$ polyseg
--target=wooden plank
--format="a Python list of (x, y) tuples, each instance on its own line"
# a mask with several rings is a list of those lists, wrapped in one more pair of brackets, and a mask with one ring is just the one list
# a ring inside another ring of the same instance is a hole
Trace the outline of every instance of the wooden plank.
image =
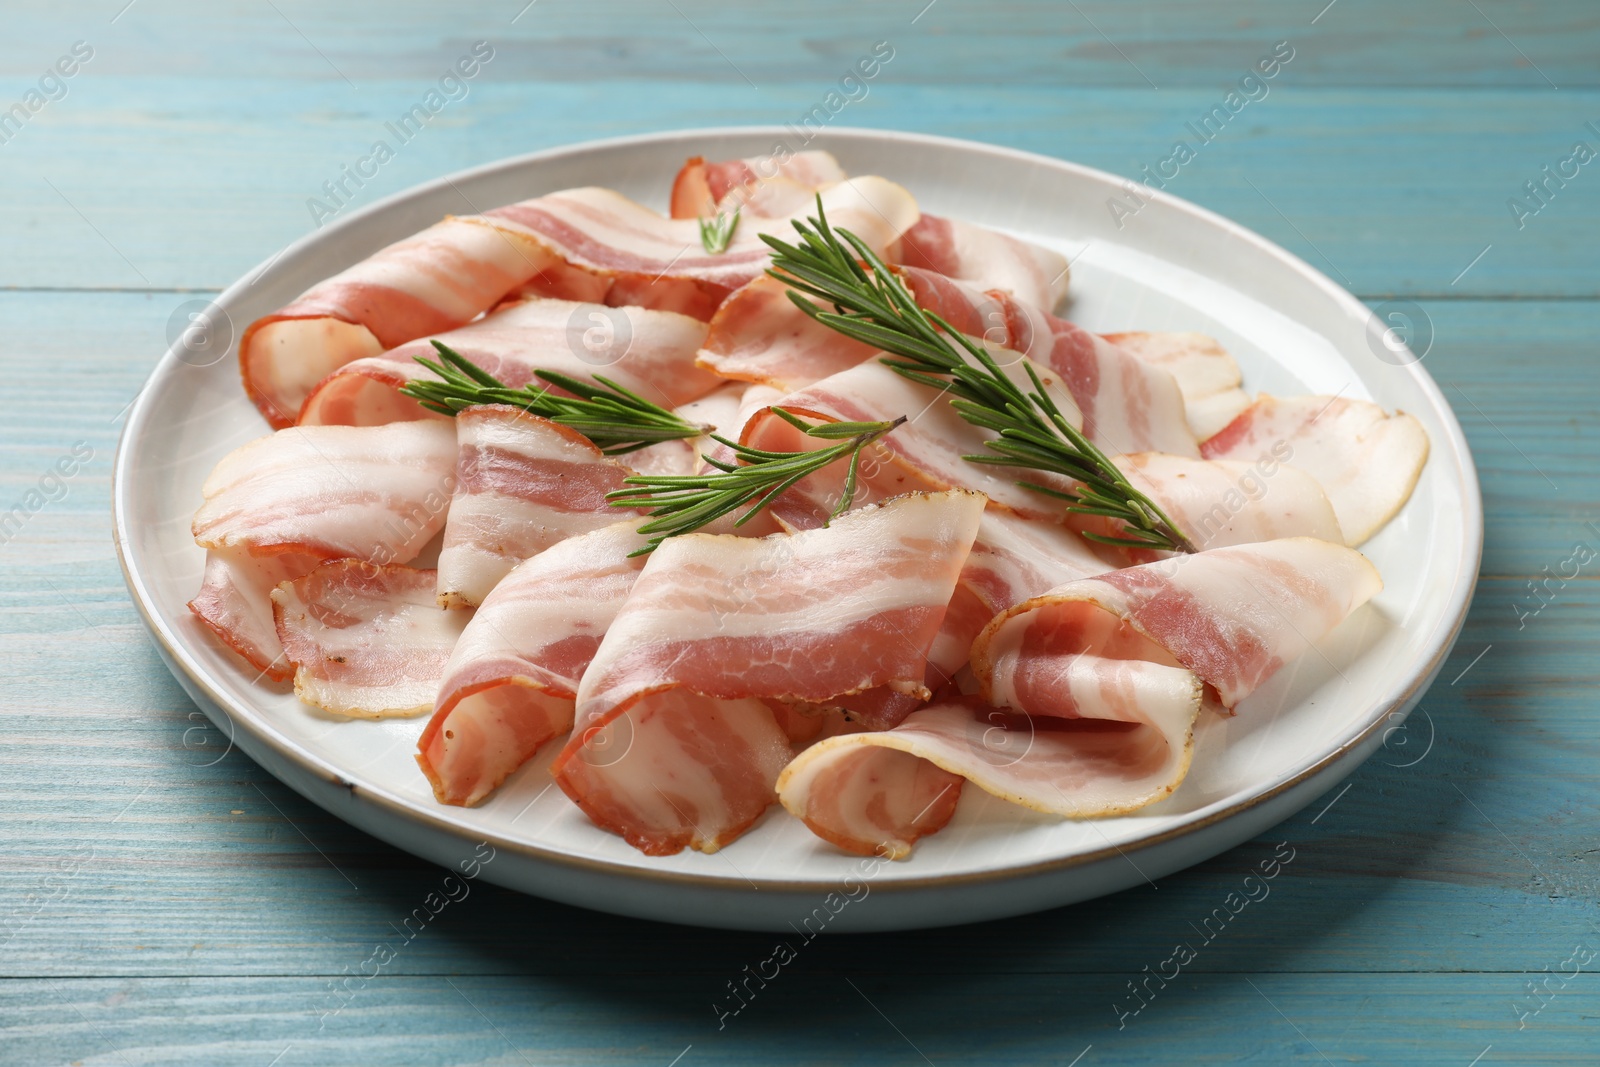
[[(952, 966), (933, 973), (904, 968), (892, 957), (844, 972), (807, 960), (803, 946), (797, 959), (761, 988), (738, 1015), (721, 1016), (714, 1004), (732, 1002), (726, 987), (740, 972), (682, 979), (631, 973), (503, 978), (379, 976), (337, 997), (328, 978), (130, 979), (0, 982), (0, 1025), (9, 1025), (7, 1052), (18, 1062), (205, 1064), (514, 1065), (822, 1064), (1068, 1064), (1401, 1063), (1423, 1067), (1466, 1067), (1471, 1063), (1568, 1064), (1590, 1061), (1600, 978), (1579, 973), (1519, 1030), (1518, 1003), (1529, 1002), (1519, 974), (1388, 975), (1378, 987), (1369, 975), (1180, 974), (1135, 1016), (1120, 1017), (1114, 1004), (1135, 1004), (1122, 973), (1036, 978), (998, 984)], [(671, 962), (649, 941), (636, 945), (639, 959)]]
[(1479, 9), (1440, 0), (1395, 6), (1374, 0), (1152, 2), (1132, 5), (1100, 0), (1064, 5), (1043, 0), (982, 4), (901, 0), (866, 5), (835, 0), (807, 4), (803, 27), (784, 7), (752, 4), (732, 8), (707, 0), (613, 5), (604, 17), (582, 4), (518, 2), (467, 12), (410, 0), (385, 5), (382, 19), (359, 7), (281, 0), (274, 4), (186, 2), (138, 5), (111, 23), (116, 12), (47, 6), (18, 11), (0, 48), (0, 73), (34, 77), (75, 39), (87, 39), (98, 49), (90, 70), (118, 74), (178, 73), (188, 78), (313, 81), (349, 88), (392, 77), (432, 78), (475, 38), (495, 41), (524, 79), (563, 82), (697, 81), (735, 92), (780, 81), (832, 82), (875, 40), (894, 42), (897, 79), (946, 85), (955, 69), (964, 83), (1026, 86), (1107, 85), (1132, 88), (1213, 85), (1235, 80), (1276, 41), (1289, 40), (1301, 51), (1294, 73), (1307, 84), (1330, 86), (1569, 88), (1598, 84), (1593, 59), (1597, 38), (1592, 8), (1578, 0), (1518, 6), (1509, 0), (1480, 0)]
[[(1363, 296), (1595, 296), (1592, 250), (1600, 240), (1600, 176), (1585, 168), (1520, 227), (1506, 203), (1582, 139), (1600, 150), (1600, 137), (1584, 124), (1600, 115), (1600, 93), (1577, 89), (1546, 95), (1514, 89), (1460, 92), (1316, 89), (1285, 83), (1236, 118), (1167, 184), (1168, 191), (1212, 208), (1274, 239)], [(324, 83), (107, 75), (83, 82), (2, 147), (0, 239), (12, 253), (0, 261), (0, 287), (164, 289), (222, 288), (315, 227), (307, 202), (388, 134), (385, 126), (422, 95), (428, 83), (411, 78), (364, 82), (361, 91)], [(514, 82), (490, 64), (468, 98), (447, 108), (356, 194), (353, 207), (457, 169), (532, 150), (606, 136), (694, 126), (795, 121), (828, 87), (813, 81), (774, 83), (759, 92), (668, 80), (616, 85), (591, 81)], [(1220, 101), (1220, 89), (1064, 89), (1047, 93), (1011, 86), (924, 84), (893, 80), (891, 64), (870, 95), (835, 121), (967, 137), (1054, 155), (1133, 177), (1171, 155), (1176, 140), (1199, 141), (1185, 126)]]
[[(844, 972), (890, 957), (911, 973), (1040, 974), (1137, 970), (1219, 903), (1276, 840), (1292, 840), (1298, 855), (1263, 906), (1206, 952), (1200, 971), (1522, 971), (1559, 963), (1575, 941), (1591, 936), (1597, 889), (1590, 831), (1600, 813), (1594, 774), (1600, 748), (1588, 654), (1600, 633), (1600, 582), (1577, 581), (1521, 630), (1514, 609), (1529, 574), (1562, 558), (1600, 497), (1586, 458), (1596, 385), (1580, 378), (1552, 397), (1545, 387), (1595, 331), (1600, 308), (1588, 302), (1442, 302), (1427, 305), (1438, 336), (1427, 365), (1470, 396), (1509, 438), (1467, 416), (1492, 518), (1487, 574), (1461, 645), (1413, 726), (1359, 772), (1325, 817), (1316, 805), (1266, 838), (1146, 889), (1048, 914), (924, 937), (902, 936), (819, 943), (811, 957)], [(351, 829), (290, 793), (236, 752), (210, 767), (218, 743), (150, 649), (110, 555), (106, 491), (118, 414), (153, 359), (176, 294), (12, 293), (0, 295), (12, 411), (0, 430), (0, 490), (15, 497), (77, 439), (94, 447), (95, 460), (9, 544), (0, 589), (8, 669), (0, 684), (10, 729), (0, 760), (1, 901), (43, 900), (36, 911), (10, 912), (0, 976), (332, 974), (359, 963), (434, 884), (439, 872)], [(408, 947), (394, 972), (559, 974), (654, 970), (713, 975), (741, 966), (765, 939), (613, 919), (483, 886), (428, 937)], [(72, 870), (59, 895), (45, 881), (65, 860)], [(1558, 492), (1525, 467), (1524, 454), (1555, 478)], [(640, 960), (638, 943), (660, 945), (660, 955)], [(1432, 736), (1428, 757), (1409, 764)]]

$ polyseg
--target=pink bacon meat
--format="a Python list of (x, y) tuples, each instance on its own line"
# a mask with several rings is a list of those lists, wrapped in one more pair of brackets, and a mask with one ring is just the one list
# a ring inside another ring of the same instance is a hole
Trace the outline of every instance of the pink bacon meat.
[(1336, 513), (1346, 545), (1362, 544), (1395, 516), (1411, 495), (1427, 459), (1430, 442), (1418, 419), (1402, 412), (1391, 415), (1372, 402), (1338, 397), (1306, 396), (1283, 398), (1264, 395), (1204, 444), (1205, 457), (1253, 463), (1277, 455), (1318, 481)]
[(191, 526), (197, 543), (208, 550), (202, 587), (188, 606), (198, 618), (258, 670), (276, 679), (287, 677), (288, 669), (272, 618), (268, 594), (280, 582), (303, 575), (321, 560), (348, 557), (380, 563), (409, 562), (443, 526), (454, 481), (456, 443), (454, 427), (442, 421), (369, 428), (329, 427), (289, 428), (251, 442), (223, 457), (201, 488), (205, 499)]
[[(907, 755), (922, 759), (995, 795), (1032, 809), (1074, 818), (1102, 817), (1135, 811), (1173, 793), (1187, 772), (1205, 685), (1231, 708), (1378, 592), (1382, 585), (1368, 561), (1345, 547), (1309, 538), (1293, 538), (1190, 555), (1070, 582), (1006, 609), (988, 625), (973, 646), (973, 671), (984, 697), (946, 698), (913, 713), (894, 730), (830, 738), (802, 752), (778, 782), (782, 803), (822, 836), (855, 851), (870, 851), (887, 839), (899, 857), (930, 830), (928, 822), (885, 817), (913, 809), (907, 797), (885, 795), (908, 777)], [(837, 801), (846, 773), (855, 801), (846, 807)], [(879, 787), (871, 779), (887, 766)]]
[(471, 805), (479, 803), (550, 740), (571, 730), (578, 683), (644, 564), (644, 558), (628, 556), (645, 542), (634, 530), (637, 520), (618, 523), (565, 540), (519, 565), (490, 593), (464, 630), (446, 666), (432, 718), (419, 740), (417, 759), (441, 803)]
[(465, 613), (443, 611), (433, 602), (434, 572), (398, 565), (375, 565), (360, 560), (342, 559), (321, 564), (306, 575), (280, 584), (271, 594), (277, 630), (287, 658), (294, 664), (294, 691), (301, 700), (335, 715), (373, 719), (415, 715), (432, 707), (448, 659), (467, 621)]
[(464, 325), (556, 262), (539, 242), (499, 230), (482, 219), (449, 217), (416, 235), (389, 246), (307, 291), (288, 306), (249, 325), (238, 348), (245, 390), (274, 429), (293, 424), (314, 385), (342, 365), (428, 334), (447, 331)]
[(598, 374), (669, 409), (694, 400), (718, 386), (717, 376), (695, 369), (694, 358), (707, 333), (704, 323), (674, 312), (548, 299), (533, 299), (510, 305), (460, 329), (422, 338), (379, 355), (349, 363), (319, 383), (307, 400), (301, 415), (302, 425), (374, 425), (433, 417), (415, 401), (397, 391), (409, 381), (435, 377), (415, 361), (418, 356), (438, 361), (433, 339), (444, 343), (515, 389), (537, 383), (534, 370), (549, 370), (590, 382)]
[(455, 417), (460, 451), (438, 568), (438, 600), (443, 607), (476, 607), (515, 565), (572, 536), (609, 525), (634, 511), (611, 507), (605, 494), (620, 489), (631, 470), (604, 456), (587, 438), (568, 428), (510, 406), (490, 405), (466, 408)]
[(698, 533), (672, 538), (655, 550), (582, 680), (577, 697), (577, 730), (552, 767), (558, 783), (595, 821), (649, 854), (670, 854), (688, 846), (709, 852), (739, 836), (775, 798), (772, 785), (789, 757), (788, 740), (763, 699), (819, 703), (878, 686), (923, 693), (923, 666), (980, 520), (984, 501), (974, 493), (913, 494), (849, 513), (828, 528), (756, 539)]

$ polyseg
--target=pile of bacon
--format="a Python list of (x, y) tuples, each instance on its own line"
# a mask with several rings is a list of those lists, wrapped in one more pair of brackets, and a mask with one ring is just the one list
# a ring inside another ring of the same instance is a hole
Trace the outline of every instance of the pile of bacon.
[[(650, 855), (720, 848), (752, 826), (776, 801), (834, 846), (898, 857), (949, 821), (966, 782), (1021, 806), (1075, 819), (1129, 813), (1170, 795), (1187, 774), (1197, 719), (1230, 710), (1379, 591), (1377, 571), (1356, 551), (1410, 496), (1429, 448), (1418, 421), (1352, 398), (1247, 396), (1235, 361), (1213, 340), (1193, 333), (1092, 334), (1052, 313), (1067, 291), (1068, 263), (1057, 253), (960, 221), (922, 214), (906, 189), (878, 177), (848, 178), (829, 154), (687, 165), (673, 184), (670, 219), (603, 188), (571, 189), (437, 225), (376, 253), (248, 328), (239, 347), (245, 389), (276, 431), (227, 455), (207, 480), (192, 532), (208, 559), (192, 612), (255, 669), (333, 717), (429, 716), (415, 757), (442, 804), (478, 805), (546, 744), (560, 746), (549, 773), (591, 820)], [(1038, 373), (1064, 412), (1203, 550), (1174, 555), (1091, 544), (1105, 520), (1067, 515), (1062, 500), (1019, 488), (1008, 469), (970, 463), (988, 434), (962, 420), (939, 391), (896, 375), (870, 349), (803, 315), (768, 268), (763, 232), (790, 240), (819, 195), (834, 228), (850, 230), (886, 259), (924, 307)], [(515, 388), (544, 368), (591, 381), (596, 372), (735, 441), (778, 451), (821, 446), (770, 411), (775, 405), (823, 422), (910, 418), (865, 451), (853, 508), (827, 522), (841, 496), (842, 468), (810, 476), (740, 529), (725, 520), (639, 556), (641, 514), (606, 502), (631, 472), (703, 472), (711, 440), (666, 442), (612, 460), (577, 432), (506, 405), (436, 416), (399, 389), (432, 373), (413, 360), (437, 338)], [(725, 251), (704, 251), (697, 219), (737, 207), (741, 216)]]

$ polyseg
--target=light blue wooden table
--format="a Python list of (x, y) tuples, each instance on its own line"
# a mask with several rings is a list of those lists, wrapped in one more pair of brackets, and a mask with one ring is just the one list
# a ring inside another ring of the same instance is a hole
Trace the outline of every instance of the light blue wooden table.
[[(981, 4), (968, 0), (788, 4), (632, 3), (361, 4), (96, 0), (95, 4), (9, 4), (0, 19), (0, 109), (22, 102), (27, 119), (0, 126), (1, 505), (27, 504), (0, 549), (0, 1063), (9, 1064), (1024, 1064), (1600, 1064), (1599, 562), (1535, 600), (1528, 581), (1560, 570), (1579, 542), (1600, 550), (1600, 161), (1529, 200), (1523, 187), (1585, 143), (1600, 151), (1600, 20), (1593, 2), (1267, 0)], [(826, 941), (722, 1030), (710, 1006), (770, 938), (628, 922), (479, 885), (332, 1014), (333, 990), (436, 882), (440, 872), (329, 818), (235, 752), (228, 754), (159, 662), (126, 596), (109, 541), (108, 477), (122, 410), (167, 344), (169, 318), (187, 301), (216, 291), (313, 225), (306, 203), (478, 39), (496, 50), (482, 74), (359, 193), (357, 205), (457, 168), (550, 145), (663, 128), (796, 120), (876, 41), (891, 41), (895, 59), (837, 122), (975, 137), (1134, 175), (1280, 40), (1295, 56), (1261, 99), (1169, 187), (1282, 243), (1369, 301), (1414, 300), (1433, 335), (1426, 363), (1462, 416), (1483, 476), (1489, 531), (1476, 603), (1457, 651), (1407, 729), (1346, 783), (1268, 836), (1153, 886), (1042, 915), (954, 930)], [(1296, 854), (1272, 890), (1120, 1030), (1112, 1005), (1283, 839)]]

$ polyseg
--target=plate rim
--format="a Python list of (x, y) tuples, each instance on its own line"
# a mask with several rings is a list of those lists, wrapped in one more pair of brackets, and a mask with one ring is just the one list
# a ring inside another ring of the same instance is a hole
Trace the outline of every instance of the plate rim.
[[(160, 618), (144, 578), (131, 561), (128, 506), (134, 461), (128, 444), (147, 420), (155, 389), (181, 363), (173, 344), (155, 365), (131, 404), (118, 440), (111, 478), (112, 534), (120, 570), (143, 624), (164, 652), (163, 662), (175, 667), (227, 717), (234, 733), (243, 729), (254, 743), (269, 747), (277, 757), (384, 810), (388, 815), (467, 842), (485, 841), (528, 860), (601, 876), (690, 888), (738, 889), (737, 880), (714, 875), (629, 866), (500, 835), (456, 821), (453, 810), (433, 812), (382, 787), (355, 782), (344, 771), (290, 737), (252, 720), (253, 716), (219, 691), (176, 633)], [(1481, 490), (1470, 448), (1460, 423), (1440, 388), (1418, 359), (1396, 366), (1411, 376), (1444, 429), (1463, 498), (1463, 563), (1454, 575), (1444, 615), (1424, 647), (1428, 659), (1406, 682), (1392, 687), (1371, 705), (1372, 721), (1355, 735), (1311, 763), (1241, 800), (1214, 803), (1174, 826), (1144, 834), (1129, 842), (1026, 864), (959, 873), (911, 875), (874, 883), (874, 892), (901, 893), (986, 882), (1022, 880), (1150, 850), (1241, 815), (1301, 785), (1363, 748), (1396, 712), (1408, 713), (1437, 675), (1464, 626), (1481, 569), (1484, 529)], [(410, 199), (504, 171), (596, 151), (693, 139), (783, 137), (786, 128), (775, 125), (682, 128), (577, 142), (490, 161), (409, 186), (300, 237), (235, 280), (210, 302), (223, 306), (253, 284), (279, 259), (302, 251)], [(1202, 206), (1152, 188), (1140, 194), (1254, 248), (1310, 283), (1337, 306), (1360, 317), (1373, 314), (1357, 297), (1304, 260), (1252, 230)], [(1110, 172), (1034, 152), (957, 137), (842, 125), (823, 131), (818, 140), (885, 140), (976, 152), (1115, 184), (1126, 180)], [(762, 879), (763, 891), (823, 893), (837, 886), (837, 877)], [(268, 773), (322, 807), (319, 801), (257, 760)], [(390, 845), (415, 853), (389, 836), (374, 834)], [(1444, 459), (1437, 444), (1429, 459)], [(225, 359), (237, 360), (232, 345)]]

